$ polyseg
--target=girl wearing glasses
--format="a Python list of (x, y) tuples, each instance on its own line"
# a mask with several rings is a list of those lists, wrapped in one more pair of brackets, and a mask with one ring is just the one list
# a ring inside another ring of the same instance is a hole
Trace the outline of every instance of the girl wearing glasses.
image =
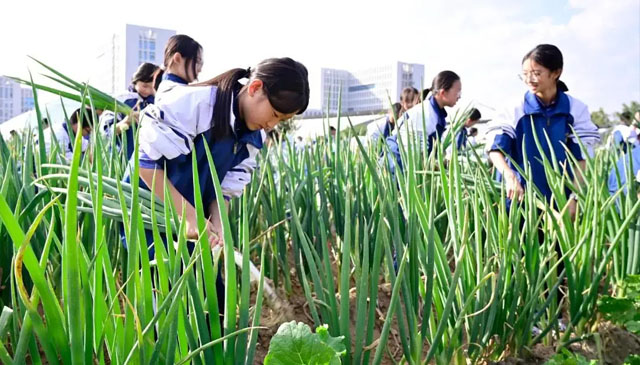
[[(586, 157), (580, 146), (580, 140), (588, 149), (600, 140), (597, 128), (591, 120), (587, 105), (567, 93), (568, 89), (565, 83), (560, 80), (563, 69), (563, 57), (561, 52), (555, 45), (541, 44), (527, 53), (522, 60), (522, 73), (520, 77), (529, 89), (515, 108), (498, 120), (489, 133), (488, 144), (489, 157), (506, 184), (506, 192), (509, 199), (522, 199), (526, 181), (516, 168), (516, 165), (524, 171), (531, 167), (531, 179), (538, 190), (549, 202), (552, 197), (552, 192), (548, 184), (542, 160), (542, 152), (550, 161), (553, 154), (559, 165), (563, 167), (571, 178), (573, 174), (567, 161), (570, 153), (578, 161), (580, 169), (584, 169)], [(569, 210), (571, 215), (575, 214), (576, 196), (572, 194)], [(534, 134), (541, 145), (540, 151), (536, 145)], [(571, 192), (567, 189), (567, 197)], [(526, 159), (528, 166), (524, 165)]]

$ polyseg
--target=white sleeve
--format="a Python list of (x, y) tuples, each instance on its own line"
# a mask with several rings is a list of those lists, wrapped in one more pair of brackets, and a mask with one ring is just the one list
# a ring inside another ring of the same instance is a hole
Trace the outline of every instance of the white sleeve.
[(383, 121), (376, 120), (372, 121), (367, 127), (367, 138), (371, 141), (377, 141), (383, 133), (386, 122), (386, 118), (385, 118), (381, 120)]
[(164, 93), (161, 101), (156, 101), (155, 105), (163, 112), (162, 118), (164, 123), (173, 129), (179, 131), (192, 140), (199, 134), (211, 129), (211, 124), (215, 102), (217, 88), (214, 86), (181, 86), (172, 88)]
[(117, 122), (115, 113), (111, 111), (106, 110), (99, 116), (99, 133), (103, 136), (108, 140), (112, 139), (113, 130), (116, 122)]
[[(485, 153), (495, 150), (506, 147), (501, 145), (498, 137), (502, 136), (506, 136), (512, 139), (516, 139), (515, 125), (517, 124), (517, 120), (523, 116), (522, 107), (517, 107), (513, 108), (506, 108), (497, 114), (495, 119), (489, 125), (486, 135)], [(510, 150), (505, 152), (511, 152)]]
[(193, 141), (179, 131), (164, 122), (162, 112), (157, 106), (152, 104), (146, 107), (141, 113), (139, 125), (139, 138), (140, 152), (145, 154), (145, 158), (156, 161), (163, 157), (168, 159), (172, 159), (180, 155), (187, 155), (193, 148)]
[[(259, 149), (249, 144), (246, 145), (250, 156), (244, 160), (239, 164), (228, 171), (221, 183), (224, 198), (237, 197), (241, 196), (246, 186), (251, 180), (251, 174), (257, 167), (256, 157), (259, 153)], [(261, 130), (263, 141), (266, 139), (266, 134)]]
[(590, 156), (593, 156), (595, 147), (600, 141), (600, 137), (597, 126), (592, 122), (590, 114), (586, 105), (576, 98), (570, 97), (571, 108), (570, 112), (574, 119), (573, 128), (575, 132), (571, 135), (572, 141), (577, 144), (581, 141), (587, 149)]

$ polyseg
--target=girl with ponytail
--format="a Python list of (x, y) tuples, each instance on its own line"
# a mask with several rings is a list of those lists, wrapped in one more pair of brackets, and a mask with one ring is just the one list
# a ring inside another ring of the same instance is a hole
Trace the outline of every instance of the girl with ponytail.
[[(221, 243), (222, 232), (217, 202), (218, 198), (227, 200), (240, 195), (251, 178), (251, 172), (257, 167), (255, 158), (265, 139), (266, 133), (279, 123), (305, 111), (308, 105), (309, 97), (308, 73), (304, 65), (289, 58), (273, 58), (262, 61), (256, 67), (232, 69), (210, 80), (188, 86), (166, 77), (160, 86), (155, 105), (147, 107), (141, 115), (139, 139), (140, 149), (139, 159), (141, 186), (147, 189), (151, 186), (155, 175), (155, 192), (159, 199), (164, 199), (164, 180), (165, 174), (173, 202), (180, 213), (184, 204), (186, 213), (187, 237), (193, 239), (198, 237), (195, 209), (192, 157), (194, 153), (197, 163), (200, 191), (208, 221), (208, 235), (212, 245)], [(216, 197), (206, 152), (207, 146), (211, 153), (224, 197)], [(186, 74), (195, 77), (194, 69), (190, 68), (186, 63)], [(147, 244), (152, 243), (150, 231)]]
[(402, 169), (402, 164), (399, 143), (406, 145), (416, 137), (418, 146), (422, 148), (425, 144), (429, 154), (436, 142), (443, 135), (446, 128), (446, 119), (447, 113), (444, 107), (453, 107), (461, 97), (462, 84), (459, 76), (454, 71), (442, 71), (433, 79), (431, 87), (422, 91), (422, 101), (405, 112), (398, 120), (395, 135), (388, 137), (386, 141), (391, 153), (388, 157), (391, 170), (395, 172), (395, 163)]

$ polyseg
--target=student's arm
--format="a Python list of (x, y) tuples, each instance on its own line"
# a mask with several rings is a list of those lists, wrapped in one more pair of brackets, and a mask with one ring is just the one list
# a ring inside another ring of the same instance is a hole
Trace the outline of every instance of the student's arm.
[[(214, 245), (224, 245), (223, 226), (222, 228), (221, 216), (217, 200), (214, 200), (209, 207), (209, 211), (211, 214), (208, 221), (212, 224), (212, 228), (217, 237), (217, 240), (210, 242)], [(229, 205), (229, 201), (226, 199), (224, 199), (226, 212), (228, 213)]]
[[(168, 188), (174, 205), (179, 212), (182, 212), (183, 204), (185, 209), (186, 229), (186, 235), (188, 239), (198, 239), (199, 236), (196, 211), (193, 205), (191, 205), (173, 185), (169, 180), (168, 183)], [(157, 198), (164, 202), (164, 170), (159, 168), (152, 169), (140, 167), (139, 172), (140, 177), (145, 183), (149, 187), (153, 186), (153, 180), (155, 175), (155, 187), (154, 191)], [(215, 236), (211, 233), (215, 233), (214, 228), (211, 222), (207, 221), (206, 231), (208, 231), (210, 242), (213, 244)]]
[(117, 123), (116, 124), (115, 131), (116, 135), (119, 135), (130, 128), (132, 124), (134, 124), (138, 122), (139, 116), (139, 112), (137, 111), (133, 111), (130, 115), (126, 116), (123, 120)]
[(512, 200), (516, 198), (519, 200), (522, 200), (524, 194), (524, 190), (513, 171), (508, 165), (506, 161), (505, 157), (502, 152), (493, 150), (489, 152), (489, 157), (493, 164), (496, 168), (501, 174), (506, 184), (506, 189), (507, 197)]

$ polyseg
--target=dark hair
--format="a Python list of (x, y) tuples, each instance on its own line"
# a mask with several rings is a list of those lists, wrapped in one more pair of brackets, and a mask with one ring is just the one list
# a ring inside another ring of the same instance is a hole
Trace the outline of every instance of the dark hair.
[[(523, 57), (522, 62), (523, 63), (527, 60), (532, 60), (549, 70), (551, 72), (563, 69), (563, 56), (558, 47), (550, 44), (540, 44), (530, 51)], [(559, 91), (565, 92), (569, 90), (566, 84), (558, 78), (555, 82)]]
[(406, 87), (401, 91), (400, 102), (405, 101), (410, 98), (413, 100), (413, 99), (419, 95), (419, 91), (416, 88), (412, 87)]
[(625, 124), (629, 125), (634, 118), (632, 116), (631, 112), (629, 111), (625, 111), (621, 113), (619, 113), (620, 120), (621, 119)]
[(470, 113), (469, 118), (470, 120), (474, 120), (475, 121), (480, 119), (481, 118), (481, 114), (479, 110), (477, 108), (473, 108)]
[(168, 68), (172, 57), (178, 52), (185, 60), (185, 74), (189, 76), (188, 68), (190, 64), (194, 77), (196, 74), (196, 67), (198, 55), (202, 52), (202, 46), (192, 38), (186, 35), (181, 34), (172, 36), (168, 41), (164, 53), (164, 64), (165, 68)]
[[(85, 107), (83, 112), (82, 115), (82, 121), (83, 127), (87, 127), (88, 126), (92, 128), (93, 129), (94, 122), (93, 117), (93, 113), (90, 107)], [(70, 117), (69, 122), (72, 126), (78, 123), (80, 119), (80, 116), (81, 108), (79, 108), (74, 111)]]
[(397, 102), (393, 104), (392, 105), (389, 111), (393, 116), (394, 118), (398, 118), (400, 113), (402, 109), (402, 107), (401, 103)]
[(150, 63), (145, 62), (140, 65), (134, 74), (131, 81), (132, 87), (138, 82), (148, 83), (154, 81), (156, 73), (159, 68), (157, 65)]
[(251, 80), (258, 79), (263, 82), (263, 89), (272, 107), (277, 111), (284, 114), (296, 113), (301, 114), (307, 109), (309, 98), (309, 90), (308, 73), (306, 67), (300, 63), (290, 58), (270, 58), (261, 62), (254, 68), (242, 69), (238, 68), (230, 70), (198, 85), (217, 86), (216, 99), (212, 121), (212, 132), (215, 140), (226, 137), (231, 132), (230, 127), (229, 112), (233, 95), (240, 92), (242, 86), (238, 81), (243, 78)]
[(49, 121), (47, 117), (43, 117), (41, 120), (43, 125), (46, 126), (50, 125), (49, 124)]
[(449, 91), (455, 82), (460, 80), (460, 78), (455, 72), (446, 70), (439, 72), (433, 80), (431, 87), (423, 90), (422, 95), (422, 99), (425, 100), (430, 93), (435, 94), (441, 90)]

